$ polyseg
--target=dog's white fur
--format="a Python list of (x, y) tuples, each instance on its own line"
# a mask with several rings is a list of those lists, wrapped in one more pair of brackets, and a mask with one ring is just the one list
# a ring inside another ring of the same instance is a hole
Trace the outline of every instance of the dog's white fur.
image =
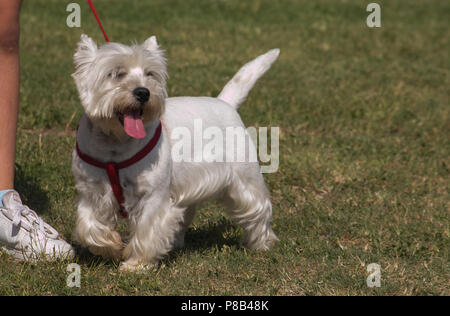
[[(218, 199), (224, 202), (231, 217), (245, 232), (244, 245), (251, 249), (268, 249), (277, 239), (271, 228), (272, 207), (258, 162), (173, 162), (171, 156), (171, 132), (177, 127), (184, 127), (193, 132), (193, 120), (201, 118), (205, 128), (214, 126), (224, 130), (228, 127), (244, 127), (237, 110), (257, 80), (268, 70), (279, 54), (279, 49), (272, 50), (244, 66), (225, 87), (218, 98), (200, 97), (188, 97), (166, 98), (166, 62), (154, 36), (150, 38), (141, 45), (128, 46), (117, 43), (108, 43), (99, 48), (92, 39), (83, 34), (74, 58), (77, 71), (73, 74), (85, 112), (78, 129), (77, 140), (82, 152), (102, 162), (126, 160), (143, 148), (155, 132), (159, 118), (164, 126), (161, 139), (151, 153), (137, 163), (119, 172), (125, 198), (124, 208), (129, 212), (130, 239), (124, 244), (115, 229), (118, 218), (118, 207), (105, 170), (90, 165), (81, 160), (74, 150), (72, 169), (79, 194), (78, 203), (78, 216), (74, 236), (80, 244), (89, 248), (92, 253), (107, 257), (124, 258), (121, 269), (133, 271), (156, 263), (174, 247), (182, 247), (184, 243), (184, 234), (194, 217), (196, 208), (201, 202), (212, 199)], [(130, 138), (124, 131), (116, 115), (129, 107), (139, 106), (131, 92), (137, 87), (147, 87), (150, 91), (150, 100), (145, 104), (142, 118), (147, 134), (143, 139)]]

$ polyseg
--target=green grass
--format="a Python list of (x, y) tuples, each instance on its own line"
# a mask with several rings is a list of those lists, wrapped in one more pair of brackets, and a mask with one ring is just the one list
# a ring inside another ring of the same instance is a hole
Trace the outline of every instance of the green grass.
[[(187, 249), (170, 254), (157, 270), (139, 275), (119, 273), (117, 264), (100, 259), (82, 251), (74, 261), (81, 265), (82, 281), (80, 289), (66, 287), (67, 262), (29, 264), (16, 262), (0, 254), (0, 294), (81, 295), (411, 295), (449, 295), (449, 201), (450, 136), (449, 93), (449, 3), (445, 1), (378, 1), (382, 9), (382, 28), (370, 29), (365, 25), (367, 1), (221, 0), (197, 0), (107, 1), (95, 0), (96, 5), (111, 40), (121, 42), (142, 41), (154, 33), (167, 53), (170, 77), (168, 88), (169, 95), (217, 95), (225, 83), (242, 64), (271, 48), (281, 48), (280, 59), (254, 89), (240, 113), (245, 123), (251, 126), (280, 126), (280, 171), (265, 176), (274, 204), (274, 229), (282, 242), (270, 252), (248, 252), (239, 245), (240, 231), (223, 214), (219, 205), (209, 204), (203, 207), (187, 235)], [(16, 185), (26, 202), (35, 209), (69, 241), (75, 222), (76, 194), (70, 168), (76, 125), (82, 113), (72, 78), (72, 56), (81, 33), (88, 33), (102, 44), (103, 38), (85, 2), (79, 1), (82, 8), (82, 27), (71, 29), (65, 26), (67, 1), (24, 1), (21, 19), (21, 106), (18, 140)], [(366, 286), (367, 266), (370, 262), (381, 265), (381, 288), (370, 288)]]

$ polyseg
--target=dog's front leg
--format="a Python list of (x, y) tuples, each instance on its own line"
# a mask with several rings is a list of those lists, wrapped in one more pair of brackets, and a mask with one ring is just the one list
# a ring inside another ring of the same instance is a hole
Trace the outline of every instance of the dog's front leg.
[(112, 210), (99, 211), (95, 212), (94, 207), (90, 202), (82, 198), (79, 200), (77, 212), (78, 216), (74, 236), (75, 240), (81, 245), (88, 248), (90, 252), (96, 255), (99, 255), (105, 258), (120, 259), (122, 255), (123, 243), (120, 234), (114, 230), (116, 223), (116, 218), (114, 215)]
[(125, 260), (122, 264), (120, 269), (123, 271), (136, 271), (146, 269), (157, 264), (161, 258), (169, 252), (174, 246), (175, 236), (178, 231), (183, 220), (183, 210), (178, 208), (171, 207), (169, 194), (158, 192), (153, 194), (145, 199), (142, 204), (142, 211), (130, 214), (130, 223), (131, 237), (128, 244), (123, 251), (123, 256)]

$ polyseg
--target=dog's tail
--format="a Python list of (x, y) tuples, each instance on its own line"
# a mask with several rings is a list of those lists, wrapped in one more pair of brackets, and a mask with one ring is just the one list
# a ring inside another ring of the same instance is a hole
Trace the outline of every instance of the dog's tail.
[(266, 71), (270, 69), (271, 65), (275, 62), (279, 55), (280, 51), (279, 49), (273, 49), (244, 65), (226, 85), (218, 96), (218, 98), (228, 103), (237, 110), (244, 101), (245, 101), (248, 94), (256, 82)]

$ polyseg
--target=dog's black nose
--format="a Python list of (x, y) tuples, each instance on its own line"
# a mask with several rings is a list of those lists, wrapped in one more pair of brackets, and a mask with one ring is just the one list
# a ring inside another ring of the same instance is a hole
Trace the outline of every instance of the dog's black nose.
[(148, 101), (150, 96), (150, 92), (147, 88), (143, 87), (139, 87), (133, 90), (133, 94), (139, 102), (144, 103)]

